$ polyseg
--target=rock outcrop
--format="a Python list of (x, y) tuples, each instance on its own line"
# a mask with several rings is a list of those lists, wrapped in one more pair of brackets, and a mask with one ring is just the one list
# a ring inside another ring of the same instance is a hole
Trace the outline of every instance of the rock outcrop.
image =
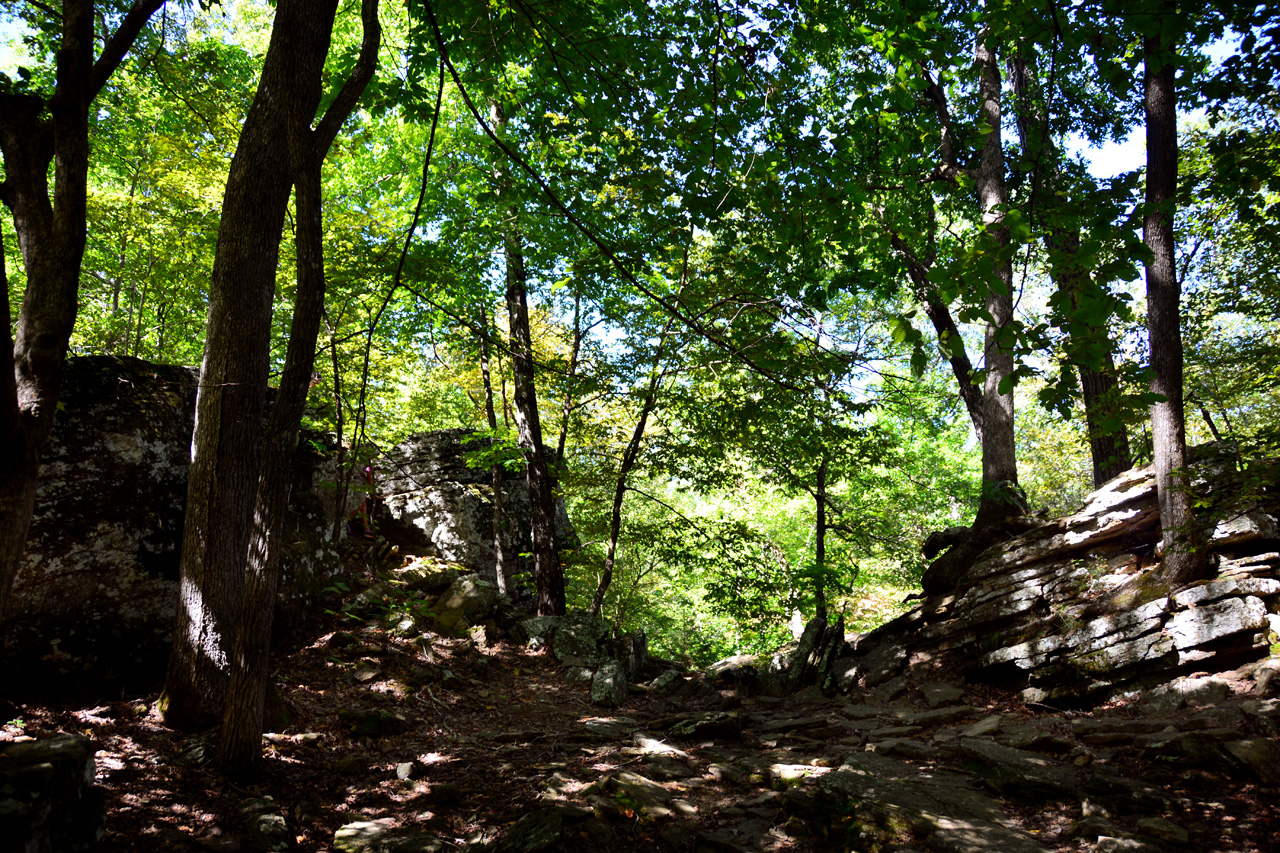
[[(379, 531), (399, 547), (402, 554), (435, 557), (461, 565), (494, 581), (495, 550), (494, 546), (492, 473), (489, 467), (468, 467), (466, 455), (482, 453), (491, 447), (492, 441), (469, 430), (455, 429), (414, 435), (386, 453), (375, 462), (377, 492), (382, 498), (376, 521)], [(504, 553), (514, 555), (530, 552), (530, 506), (524, 472), (507, 471), (503, 486), (503, 511), (507, 524), (504, 540)], [(562, 548), (576, 548), (576, 539), (562, 500), (557, 502), (556, 532)]]
[(959, 676), (1020, 687), (1025, 701), (1083, 704), (1128, 691), (1153, 687), (1188, 674), (1225, 671), (1265, 657), (1280, 619), (1280, 530), (1264, 504), (1227, 499), (1230, 478), (1221, 475), (1204, 489), (1219, 502), (1209, 541), (1214, 577), (1172, 594), (1150, 579), (1160, 530), (1153, 472), (1147, 468), (1128, 471), (1091, 495), (1078, 513), (1038, 524), (1027, 532), (989, 548), (972, 560), (951, 589), (929, 595), (914, 609), (857, 641), (849, 662), (842, 665), (844, 677), (874, 688), (909, 672), (918, 679)]
[[(8, 620), (0, 630), (0, 678), (15, 684), (73, 685), (77, 688), (155, 678), (167, 658), (176, 602), (178, 572), (198, 371), (194, 368), (150, 364), (134, 358), (95, 356), (67, 360), (56, 424), (43, 457), (34, 518), (14, 587)], [(326, 534), (329, 525), (311, 486), (319, 456), (303, 441), (297, 456), (296, 483), (285, 532), (282, 624), (303, 611), (341, 567)]]

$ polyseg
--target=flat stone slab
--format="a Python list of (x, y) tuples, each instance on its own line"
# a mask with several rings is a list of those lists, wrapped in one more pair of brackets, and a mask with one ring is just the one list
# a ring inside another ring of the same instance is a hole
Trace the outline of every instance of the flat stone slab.
[(867, 827), (882, 827), (887, 832), (895, 828), (908, 828), (928, 849), (956, 853), (1042, 853), (1046, 849), (1030, 834), (1017, 827), (992, 799), (974, 788), (968, 780), (953, 774), (918, 770), (910, 765), (875, 753), (865, 752), (852, 754), (839, 769), (822, 776), (816, 784), (821, 797), (845, 804)]
[(1074, 797), (1081, 787), (1082, 774), (1078, 767), (1059, 765), (1037, 754), (1009, 747), (984, 738), (961, 738), (959, 745), (960, 751), (964, 756), (989, 768), (991, 772), (985, 775), (986, 781), (999, 792), (1024, 796), (1042, 794), (1054, 797)]
[(445, 842), (433, 835), (397, 827), (394, 819), (385, 818), (377, 820), (354, 822), (341, 827), (334, 834), (333, 849), (342, 853), (438, 853), (449, 849)]
[(659, 783), (632, 771), (621, 771), (609, 779), (602, 787), (647, 817), (672, 817), (675, 813), (670, 804), (674, 794)]
[(1225, 743), (1225, 749), (1235, 758), (1250, 767), (1264, 784), (1273, 785), (1280, 784), (1280, 745), (1273, 738), (1249, 738)]

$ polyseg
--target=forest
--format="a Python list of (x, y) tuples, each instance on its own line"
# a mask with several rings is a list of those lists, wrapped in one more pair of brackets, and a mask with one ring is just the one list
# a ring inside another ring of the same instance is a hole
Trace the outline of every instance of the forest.
[[(1014, 518), (1072, 511), (1091, 490), (1133, 466), (1154, 463), (1160, 490), (1162, 581), (1174, 589), (1205, 576), (1186, 472), (1188, 447), (1215, 442), (1246, 458), (1274, 455), (1280, 442), (1280, 207), (1280, 10), (1268, 3), (985, 0), (981, 3), (567, 0), (504, 3), (354, 0), (168, 3), (157, 0), (5, 1), (0, 72), (0, 285), (7, 320), (0, 404), (0, 619), (4, 616), (35, 500), (43, 446), (59, 407), (59, 375), (71, 355), (110, 354), (202, 367), (182, 552), (180, 617), (166, 686), (167, 722), (195, 729), (243, 708), (227, 764), (256, 761), (280, 554), (274, 538), (291, 487), (285, 461), (304, 430), (332, 435), (348, 471), (377, 470), (379, 455), (415, 432), (464, 427), (497, 440), (473, 465), (525, 471), (533, 508), (530, 554), (499, 556), (499, 583), (528, 592), (539, 616), (584, 609), (622, 630), (644, 629), (657, 653), (701, 666), (738, 651), (772, 651), (810, 616), (842, 613), (850, 629), (870, 629), (904, 610), (924, 579), (923, 541), (946, 527), (993, 535)], [(1096, 151), (1129, 138), (1146, 139), (1140, 165), (1108, 174)], [(565, 502), (579, 545), (559, 550), (551, 527), (557, 498)]]

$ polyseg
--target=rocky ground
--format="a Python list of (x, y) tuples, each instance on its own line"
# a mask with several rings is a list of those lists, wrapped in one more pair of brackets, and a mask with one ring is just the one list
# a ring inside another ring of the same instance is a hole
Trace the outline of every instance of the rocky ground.
[(824, 697), (815, 687), (782, 699), (756, 695), (714, 678), (683, 675), (631, 686), (625, 704), (608, 712), (590, 703), (590, 687), (544, 648), (429, 632), (401, 638), (380, 619), (361, 623), (337, 615), (279, 663), (275, 674), (289, 715), (268, 738), (267, 772), (257, 785), (231, 785), (210, 766), (214, 737), (171, 733), (157, 722), (152, 694), (75, 707), (16, 704), (0, 739), (73, 731), (90, 736), (96, 752), (96, 780), (106, 808), (105, 850), (584, 851), (1087, 851), (1279, 851), (1280, 701), (1257, 696), (1248, 677), (1202, 680), (1188, 695), (1073, 714), (1025, 704), (989, 687), (897, 681), (887, 690)]

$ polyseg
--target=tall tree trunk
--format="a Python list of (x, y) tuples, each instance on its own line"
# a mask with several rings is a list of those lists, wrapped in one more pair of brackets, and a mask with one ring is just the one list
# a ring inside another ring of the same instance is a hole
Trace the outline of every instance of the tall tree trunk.
[[(506, 261), (506, 300), (509, 319), (514, 391), (514, 412), (520, 445), (525, 458), (531, 515), (531, 533), (538, 615), (562, 615), (566, 609), (566, 593), (563, 571), (559, 561), (555, 538), (555, 504), (554, 489), (546, 459), (538, 410), (527, 302), (527, 274), (519, 235), (513, 225), (504, 236), (504, 250)], [(517, 214), (514, 206), (509, 212), (514, 221)]]
[(176, 627), (161, 709), (168, 726), (193, 730), (213, 725), (223, 713), (244, 585), (244, 576), (260, 472), (265, 396), (269, 371), (270, 325), (279, 247), (292, 179), (289, 145), (291, 98), (309, 101), (312, 116), (320, 96), (320, 77), (327, 51), (337, 0), (280, 0), (258, 90), (247, 115), (229, 171), (211, 281), (206, 343), (196, 407), (196, 420), (186, 508)]
[(827, 605), (825, 592), (826, 572), (827, 497), (828, 462), (825, 451), (817, 473), (815, 495), (815, 571), (814, 585), (815, 605), (815, 617), (827, 621)]
[[(1076, 260), (1080, 245), (1079, 223), (1067, 227), (1054, 213), (1065, 204), (1061, 153), (1048, 132), (1047, 119), (1034, 68), (1022, 56), (1009, 59), (1010, 82), (1017, 106), (1017, 125), (1024, 156), (1032, 159), (1033, 197), (1048, 196), (1043, 203), (1048, 210), (1049, 225), (1043, 237), (1058, 291), (1066, 296), (1073, 312), (1079, 311), (1081, 301), (1092, 284), (1090, 271), (1078, 267)], [(1088, 359), (1075, 361), (1080, 376), (1095, 487), (1099, 487), (1132, 465), (1127, 426), (1114, 418), (1118, 392), (1115, 374), (1113, 347), (1105, 326), (1086, 326), (1076, 316), (1069, 325), (1070, 352), (1088, 354)]]
[[(1146, 209), (1144, 217), (1144, 240), (1152, 256), (1146, 268), (1149, 337), (1152, 366), (1151, 391), (1165, 398), (1151, 407), (1152, 435), (1162, 534), (1163, 562), (1159, 576), (1173, 588), (1201, 579), (1208, 564), (1196, 530), (1186, 470), (1185, 427), (1183, 396), (1183, 359), (1179, 316), (1180, 288), (1176, 274), (1173, 223), (1176, 201), (1178, 147), (1176, 131), (1175, 44), (1166, 43), (1156, 34), (1144, 38), (1144, 104), (1147, 138)], [(1173, 15), (1173, 4), (1165, 2), (1160, 9)]]
[[(92, 0), (65, 0), (60, 6), (61, 38), (56, 55), (54, 94), (47, 100), (34, 95), (0, 93), (0, 152), (3, 156), (4, 181), (0, 182), (0, 200), (11, 212), (27, 280), (14, 337), (10, 338), (11, 308), (5, 281), (3, 355), (0, 408), (0, 622), (4, 618), (34, 509), (41, 451), (51, 431), (57, 406), (61, 374), (77, 311), (78, 284), (85, 243), (88, 160), (88, 110), (93, 99), (128, 52), (162, 0), (135, 0), (95, 63), (93, 55), (95, 9)], [(53, 164), (54, 188), (50, 194), (48, 175)]]
[[(514, 412), (520, 446), (525, 459), (531, 514), (531, 533), (538, 615), (560, 615), (566, 611), (565, 580), (555, 541), (555, 506), (554, 487), (547, 462), (538, 410), (533, 354), (527, 302), (527, 278), (518, 205), (510, 204), (506, 210), (508, 220), (503, 233), (504, 254), (506, 267), (506, 294), (514, 391)], [(504, 172), (498, 175), (499, 191), (501, 195), (511, 194), (510, 181)], [(504, 128), (506, 118), (496, 103), (492, 108), (495, 127)]]
[[(268, 423), (255, 507), (253, 535), (249, 549), (243, 601), (237, 631), (220, 742), (219, 766), (231, 776), (249, 776), (260, 766), (265, 698), (268, 686), (270, 639), (282, 558), (280, 537), (284, 531), (300, 424), (312, 378), (317, 341), (324, 307), (325, 283), (322, 208), (323, 198), (322, 165), (338, 128), (347, 119), (374, 72), (380, 36), (376, 0), (362, 0), (364, 34), (361, 55), (350, 76), (315, 131), (310, 130), (318, 97), (320, 80), (295, 80), (286, 97), (290, 107), (289, 148), (296, 204), (297, 287), (285, 365)], [(334, 16), (329, 12), (327, 31), (323, 33), (326, 53)]]
[(976, 179), (984, 229), (983, 237), (993, 261), (994, 268), (984, 305), (991, 318), (986, 330), (984, 348), (985, 368), (982, 445), (983, 491), (976, 524), (999, 521), (1020, 511), (1017, 495), (1017, 478), (1013, 391), (1000, 392), (1000, 385), (1013, 371), (1012, 342), (1007, 328), (1013, 319), (1012, 281), (1012, 259), (1003, 253), (1010, 243), (1010, 232), (1005, 220), (1005, 208), (1008, 204), (1001, 130), (1001, 78), (994, 51), (988, 46), (989, 33), (984, 32), (978, 37), (975, 57), (980, 69), (981, 110), (987, 127)]
[[(658, 355), (635, 427), (624, 451), (615, 485), (610, 518), (610, 533), (602, 573), (589, 609), (591, 616), (599, 615), (606, 594), (611, 584), (616, 563), (617, 546), (620, 538), (621, 520), (628, 479), (638, 459), (647, 425), (647, 421), (655, 406), (658, 392), (663, 376), (661, 369), (661, 343)], [(664, 344), (672, 322), (668, 320), (662, 339)]]
[[(1096, 489), (1133, 466), (1127, 426), (1115, 418), (1119, 402), (1119, 389), (1116, 382), (1114, 356), (1108, 339), (1100, 371), (1084, 365), (1079, 366), (1086, 421), (1086, 426), (1090, 447), (1094, 485)], [(1105, 329), (1100, 332), (1105, 337)]]
[[(493, 518), (492, 530), (495, 559), (495, 578), (500, 592), (509, 593), (511, 585), (511, 561), (506, 549), (507, 527), (505, 504), (503, 465), (496, 461), (491, 470), (491, 478)], [(486, 421), (497, 442), (498, 424), (494, 402), (495, 396), (492, 380), (491, 364), (490, 327), (487, 311), (481, 307), (481, 333), (480, 337), (481, 365)]]
[(312, 168), (295, 173), (298, 280), (287, 354), (278, 392), (268, 420), (243, 591), (220, 739), (219, 766), (231, 776), (247, 776), (257, 770), (260, 761), (265, 694), (269, 669), (270, 636), (281, 562), (279, 537), (283, 535), (299, 426), (309, 386), (325, 289), (319, 208), (321, 181), (319, 162)]

